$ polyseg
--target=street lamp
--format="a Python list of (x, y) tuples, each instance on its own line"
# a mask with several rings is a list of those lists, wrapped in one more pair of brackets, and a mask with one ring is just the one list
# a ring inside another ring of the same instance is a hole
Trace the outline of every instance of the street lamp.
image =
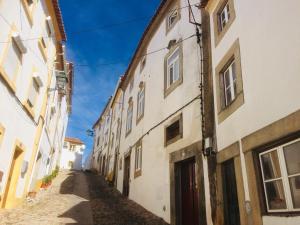
[(94, 135), (94, 131), (90, 129), (86, 130), (86, 132), (88, 136), (93, 137)]

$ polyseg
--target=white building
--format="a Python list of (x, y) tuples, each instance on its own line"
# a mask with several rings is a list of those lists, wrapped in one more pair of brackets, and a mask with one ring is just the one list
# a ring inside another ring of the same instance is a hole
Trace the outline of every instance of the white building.
[[(47, 123), (52, 123), (54, 119), (58, 122), (56, 138), (51, 145), (55, 151), (59, 151), (64, 137), (68, 114), (70, 91), (67, 87), (72, 87), (66, 82), (69, 75), (63, 74), (63, 83), (56, 79), (61, 65), (66, 64), (65, 59), (61, 57), (62, 42), (66, 40), (62, 19), (57, 0), (30, 1), (24, 0), (0, 1), (0, 25), (1, 29), (0, 36), (1, 41), (0, 48), (0, 161), (0, 207), (11, 208), (21, 203), (34, 184), (39, 175), (35, 172), (36, 164), (42, 153), (44, 162), (52, 158), (50, 150), (44, 147), (43, 137), (48, 126)], [(52, 104), (56, 104), (55, 109), (62, 114), (48, 120), (49, 111)], [(54, 87), (60, 91), (49, 91)]]
[(206, 44), (210, 46), (208, 53), (211, 57), (211, 72), (205, 74), (212, 78), (215, 126), (216, 148), (216, 183), (211, 182), (216, 188), (216, 194), (210, 195), (213, 213), (212, 219), (215, 224), (296, 225), (300, 224), (300, 100), (299, 95), (300, 85), (300, 29), (294, 29), (300, 26), (300, 2), (296, 0), (289, 1), (247, 0), (243, 1), (231, 0), (210, 0), (204, 2), (202, 11), (211, 35)]
[(60, 159), (59, 167), (60, 169), (77, 170), (82, 170), (83, 168), (83, 154), (85, 147), (84, 143), (79, 139), (76, 138), (66, 137), (64, 143), (63, 148), (61, 152)]

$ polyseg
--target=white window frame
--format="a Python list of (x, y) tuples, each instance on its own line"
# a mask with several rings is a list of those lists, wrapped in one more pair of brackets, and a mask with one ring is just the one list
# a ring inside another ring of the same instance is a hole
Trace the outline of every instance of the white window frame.
[[(218, 17), (220, 25), (220, 30), (222, 31), (225, 27), (229, 21), (230, 19), (230, 12), (228, 0), (227, 2), (222, 9), (219, 14)], [(223, 17), (224, 15), (224, 19)]]
[[(234, 60), (226, 67), (225, 71), (221, 73), (222, 78), (223, 82), (223, 90), (222, 90), (224, 94), (225, 107), (229, 105), (230, 103), (234, 101), (237, 96), (236, 89), (237, 75), (236, 77), (236, 66), (234, 67), (232, 66), (235, 64), (235, 60)], [(230, 91), (231, 95), (231, 100), (227, 99), (227, 91)], [(229, 79), (229, 83), (230, 84), (226, 85), (226, 75), (228, 73)], [(233, 69), (234, 68), (235, 68), (235, 70)]]
[[(180, 50), (179, 45), (167, 59), (167, 88), (169, 88), (173, 84), (180, 79)], [(178, 76), (176, 80), (174, 78), (175, 72), (174, 67), (175, 69), (176, 61), (178, 66), (178, 72), (177, 70)], [(172, 83), (170, 83), (171, 81), (170, 77), (171, 77), (170, 71), (172, 67), (173, 70), (172, 75)], [(170, 60), (175, 54), (178, 54), (174, 59)]]
[(139, 118), (143, 115), (144, 111), (145, 93), (145, 88), (143, 87), (139, 90), (138, 94), (138, 98), (137, 105), (138, 103), (137, 110), (137, 118)]
[[(295, 208), (293, 207), (293, 203), (291, 189), (289, 181), (289, 178), (299, 176), (300, 174), (300, 173), (295, 174), (291, 175), (288, 175), (286, 162), (283, 149), (284, 147), (300, 141), (300, 138), (297, 139), (289, 142), (272, 149), (262, 152), (259, 155), (259, 159), (262, 176), (263, 188), (264, 188), (266, 207), (267, 205), (267, 211), (271, 213), (274, 212), (299, 212), (300, 208)], [(285, 198), (287, 208), (285, 209), (270, 209), (268, 202), (266, 188), (265, 183), (275, 181), (277, 180), (282, 180), (283, 187)], [(276, 151), (277, 153), (280, 167), (281, 177), (279, 178), (270, 179), (266, 181), (265, 182), (261, 156), (271, 152)]]
[(168, 16), (167, 21), (167, 25), (168, 29), (171, 29), (174, 24), (175, 24), (179, 14), (177, 9), (173, 9), (175, 10), (172, 10)]
[(136, 146), (135, 157), (135, 170), (136, 172), (141, 170), (142, 168), (142, 148), (141, 144), (140, 144)]

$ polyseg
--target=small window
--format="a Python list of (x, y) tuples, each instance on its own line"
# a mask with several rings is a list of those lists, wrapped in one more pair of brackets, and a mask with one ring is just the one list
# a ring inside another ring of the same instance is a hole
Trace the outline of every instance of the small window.
[(32, 84), (30, 88), (28, 97), (27, 101), (29, 105), (29, 106), (33, 108), (34, 106), (39, 93), (40, 88), (38, 84), (35, 79), (33, 79)]
[(137, 177), (141, 175), (142, 165), (142, 146), (140, 141), (136, 146), (135, 153), (135, 172), (134, 177)]
[(130, 81), (129, 88), (130, 93), (131, 92), (133, 88), (134, 84), (134, 77), (132, 77)]
[(68, 143), (66, 142), (64, 142), (64, 146), (62, 147), (67, 148), (68, 147)]
[(179, 19), (179, 14), (178, 9), (175, 9), (171, 10), (167, 17), (166, 22), (166, 26), (167, 32), (171, 30)]
[(225, 68), (224, 72), (221, 72), (220, 77), (221, 81), (223, 84), (223, 94), (224, 98), (222, 99), (224, 108), (225, 107), (228, 106), (236, 97), (237, 93), (236, 82), (236, 71), (235, 62), (234, 60)]
[(230, 7), (228, 3), (228, 1), (220, 11), (219, 15), (218, 15), (220, 27), (219, 29), (222, 31), (226, 25), (229, 21), (230, 17), (230, 12), (229, 7)]
[(105, 133), (104, 141), (104, 145), (107, 145), (108, 143), (108, 129)]
[(219, 0), (219, 1), (214, 12), (213, 13), (214, 32), (215, 46), (217, 46), (227, 32), (231, 25), (235, 19), (236, 16), (234, 6), (234, 0)]
[(133, 111), (133, 103), (131, 102), (129, 102), (129, 104), (127, 112), (126, 127), (126, 135), (130, 133), (132, 128)]
[(278, 147), (259, 154), (260, 163), (262, 175), (262, 179), (265, 195), (265, 199), (268, 213), (270, 212), (300, 211), (300, 152), (300, 140), (298, 140), (288, 143)]
[(5, 74), (11, 82), (12, 81), (13, 81), (17, 75), (20, 69), (20, 65), (22, 61), (22, 53), (18, 47), (16, 41), (15, 43), (14, 39), (11, 39), (11, 41), (8, 45), (8, 49), (5, 57), (2, 64)]
[(145, 97), (145, 91), (144, 84), (142, 84), (138, 93), (137, 100), (137, 121), (138, 121), (143, 117), (144, 113)]
[(46, 22), (46, 31), (48, 36), (50, 37), (52, 34), (52, 21), (50, 16), (49, 15), (46, 19), (45, 24)]
[(70, 146), (70, 151), (75, 151), (76, 146), (72, 144)]
[(179, 79), (180, 64), (179, 61), (179, 48), (177, 48), (174, 52), (167, 60), (167, 88), (168, 88)]
[(165, 140), (166, 146), (173, 143), (179, 139), (182, 138), (182, 115), (178, 116), (175, 121), (170, 124), (170, 125), (165, 128)]

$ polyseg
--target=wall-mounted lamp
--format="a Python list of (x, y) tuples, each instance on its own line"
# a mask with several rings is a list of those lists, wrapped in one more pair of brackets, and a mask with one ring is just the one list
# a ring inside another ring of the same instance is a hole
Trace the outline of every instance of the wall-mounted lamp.
[(94, 131), (90, 129), (86, 130), (86, 132), (88, 136), (93, 137), (94, 135)]

